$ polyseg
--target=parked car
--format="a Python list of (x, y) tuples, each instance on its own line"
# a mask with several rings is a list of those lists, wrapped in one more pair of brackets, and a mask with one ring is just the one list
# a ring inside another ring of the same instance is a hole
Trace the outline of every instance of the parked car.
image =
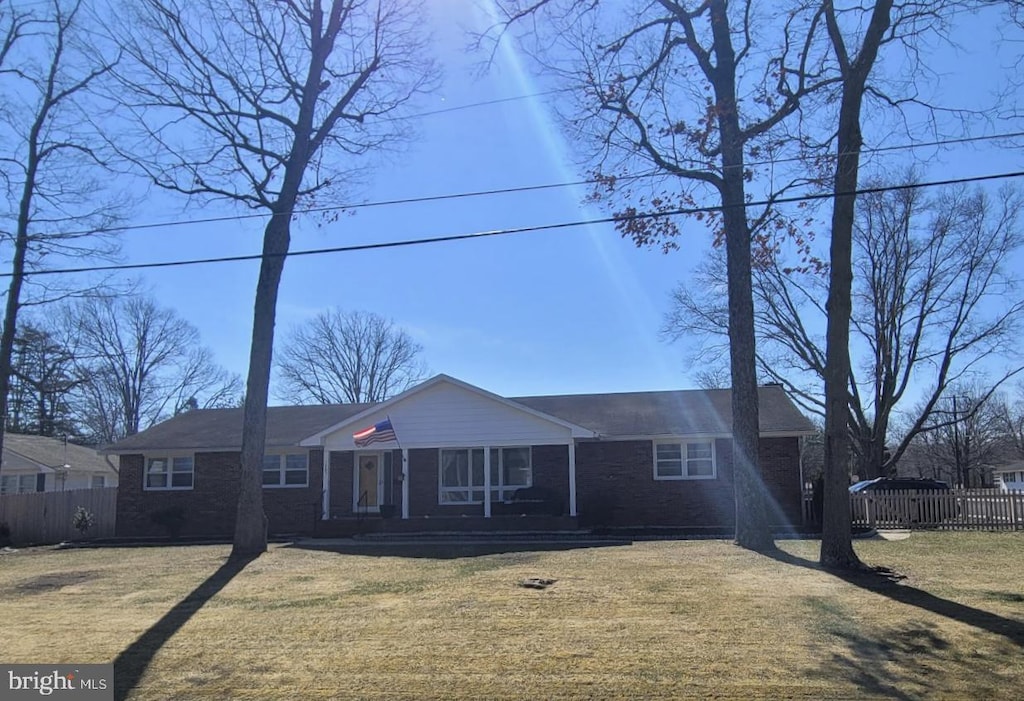
[(866, 492), (887, 491), (915, 491), (938, 492), (948, 492), (952, 491), (947, 482), (931, 479), (903, 478), (877, 478), (858, 482), (849, 487), (850, 494)]
[(930, 479), (898, 478), (877, 478), (856, 483), (849, 488), (851, 494), (870, 495), (881, 492), (909, 493), (908, 498), (901, 495), (867, 500), (869, 513), (873, 513), (875, 521), (887, 525), (916, 526), (936, 525), (960, 514), (959, 498), (955, 504), (947, 501), (937, 502), (929, 499), (927, 495), (947, 494), (953, 492), (945, 481)]

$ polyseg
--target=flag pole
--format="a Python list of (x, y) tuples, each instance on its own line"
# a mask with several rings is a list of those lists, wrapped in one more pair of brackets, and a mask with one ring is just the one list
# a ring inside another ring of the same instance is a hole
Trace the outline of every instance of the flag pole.
[(395, 437), (395, 441), (399, 448), (401, 453), (402, 461), (401, 484), (402, 484), (402, 519), (408, 518), (409, 512), (409, 506), (408, 502), (409, 496), (408, 468), (407, 451), (402, 446), (397, 432), (389, 413), (385, 416), (390, 424)]
[(401, 451), (402, 459), (402, 469), (401, 478), (403, 482), (407, 479), (406, 451), (402, 447), (397, 431), (392, 420), (391, 419), (390, 414), (386, 414), (386, 418), (392, 428), (395, 437), (395, 441)]

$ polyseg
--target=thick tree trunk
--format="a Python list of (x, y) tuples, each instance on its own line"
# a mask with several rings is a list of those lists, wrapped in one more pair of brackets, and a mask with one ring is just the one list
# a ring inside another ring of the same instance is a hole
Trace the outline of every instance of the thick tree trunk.
[(820, 563), (827, 568), (854, 569), (863, 567), (852, 546), (850, 500), (848, 488), (851, 438), (849, 433), (850, 373), (849, 332), (852, 304), (852, 238), (862, 136), (860, 128), (860, 115), (865, 86), (889, 21), (892, 0), (878, 0), (860, 51), (855, 60), (849, 61), (830, 2), (829, 31), (843, 70), (843, 86), (837, 138), (838, 161), (834, 182), (834, 201), (831, 231), (829, 289), (826, 308), (827, 312), (825, 386), (824, 504)]
[(720, 129), (723, 170), (721, 192), (723, 207), (723, 222), (727, 259), (730, 358), (732, 394), (731, 403), (732, 416), (734, 484), (736, 505), (736, 544), (760, 552), (771, 552), (775, 547), (768, 518), (766, 491), (758, 468), (759, 440), (758, 391), (756, 375), (754, 319), (751, 268), (751, 235), (745, 209), (743, 146), (735, 93), (736, 77), (735, 56), (730, 36), (726, 4), (725, 0), (715, 0), (709, 4), (717, 65), (714, 83)]
[(265, 230), (263, 253), (254, 306), (253, 328), (244, 409), (239, 490), (232, 557), (251, 557), (267, 551), (267, 520), (263, 509), (262, 488), (262, 466), (265, 449), (266, 423), (266, 411), (273, 354), (273, 342), (278, 291), (286, 254), (290, 244), (290, 227), (291, 213), (288, 211), (273, 215)]

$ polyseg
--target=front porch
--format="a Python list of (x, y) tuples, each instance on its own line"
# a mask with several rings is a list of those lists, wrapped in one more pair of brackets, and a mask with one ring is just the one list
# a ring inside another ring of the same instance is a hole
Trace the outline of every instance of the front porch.
[(592, 431), (441, 375), (407, 392), (339, 422), (302, 441), (303, 446), (323, 449), (321, 525), (329, 531), (392, 530), (398, 528), (416, 530), (521, 530), (528, 527), (522, 518), (537, 518), (540, 530), (575, 528), (576, 522), (557, 519), (577, 516), (575, 440), (597, 437)]

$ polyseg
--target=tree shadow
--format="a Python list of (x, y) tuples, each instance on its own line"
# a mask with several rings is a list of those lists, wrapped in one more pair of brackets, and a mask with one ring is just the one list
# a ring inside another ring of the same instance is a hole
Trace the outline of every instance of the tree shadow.
[(179, 630), (213, 597), (219, 592), (256, 557), (230, 557), (213, 573), (119, 654), (114, 661), (114, 697), (119, 700), (126, 698), (127, 694), (139, 683), (156, 654), (169, 639)]
[(845, 641), (847, 651), (832, 653), (826, 665), (812, 672), (812, 676), (818, 676), (824, 679), (834, 679), (837, 673), (842, 674), (866, 694), (905, 701), (922, 698), (943, 690), (946, 682), (942, 675), (929, 673), (935, 669), (948, 669), (951, 663), (941, 655), (951, 644), (935, 632), (934, 628), (920, 624), (908, 624), (904, 626), (887, 630), (876, 638), (857, 630), (829, 631)]
[(936, 596), (928, 592), (900, 582), (904, 577), (887, 568), (876, 568), (859, 571), (834, 570), (822, 568), (818, 563), (778, 550), (767, 555), (780, 562), (794, 566), (817, 570), (834, 576), (862, 589), (866, 589), (908, 606), (913, 606), (964, 624), (1002, 637), (1018, 647), (1024, 648), (1024, 622)]

